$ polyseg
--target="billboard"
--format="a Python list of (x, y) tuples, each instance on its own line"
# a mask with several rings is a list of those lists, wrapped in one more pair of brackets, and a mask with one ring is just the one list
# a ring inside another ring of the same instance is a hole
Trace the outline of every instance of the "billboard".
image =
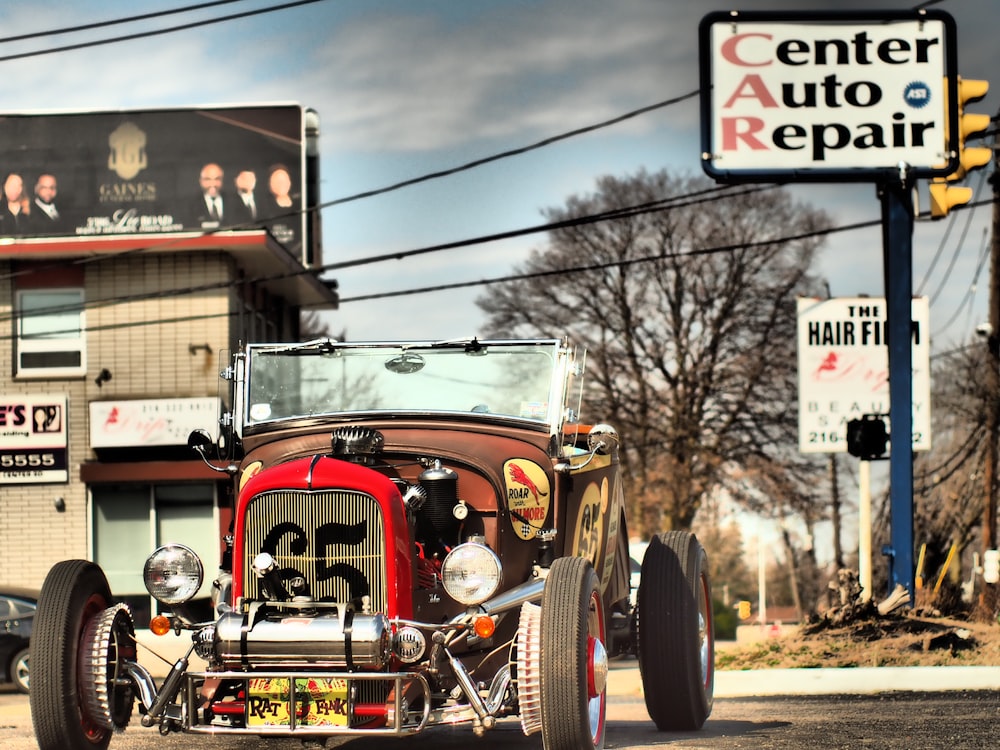
[(872, 180), (897, 175), (903, 163), (915, 177), (943, 176), (949, 172), (955, 149), (955, 122), (948, 128), (947, 88), (953, 101), (956, 70), (955, 23), (947, 13), (924, 10), (847, 13), (826, 12), (715, 12), (704, 17), (699, 28), (703, 170), (718, 181), (760, 180), (771, 177), (786, 180)]
[[(846, 452), (847, 422), (867, 414), (890, 414), (886, 303), (883, 298), (863, 297), (820, 299), (798, 298), (799, 444), (801, 453), (829, 453)], [(927, 297), (916, 297), (911, 302), (912, 365), (912, 430), (913, 450), (929, 450), (931, 446), (929, 304)]]
[(0, 198), (0, 238), (66, 237), (91, 238), (128, 235), (162, 235), (265, 228), (298, 259), (304, 255), (307, 178), (303, 108), (291, 105), (45, 114), (0, 114), (0, 165), (3, 171), (3, 194)]

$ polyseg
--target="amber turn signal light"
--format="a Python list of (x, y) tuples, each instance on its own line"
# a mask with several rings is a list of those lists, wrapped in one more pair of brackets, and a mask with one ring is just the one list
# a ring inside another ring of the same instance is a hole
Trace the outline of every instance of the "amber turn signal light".
[(476, 616), (474, 623), (474, 630), (477, 636), (484, 639), (492, 636), (495, 630), (495, 624), (491, 616), (485, 615)]
[(157, 615), (152, 618), (150, 622), (150, 631), (159, 636), (164, 635), (170, 632), (171, 627), (169, 618), (163, 615)]

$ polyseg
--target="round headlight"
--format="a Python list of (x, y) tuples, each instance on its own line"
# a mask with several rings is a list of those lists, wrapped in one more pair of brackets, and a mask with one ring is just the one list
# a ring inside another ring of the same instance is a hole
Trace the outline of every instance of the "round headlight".
[(500, 559), (490, 548), (478, 543), (464, 543), (454, 548), (446, 557), (442, 565), (442, 578), (444, 587), (449, 596), (460, 603), (467, 605), (479, 604), (492, 596), (499, 587), (502, 579), (502, 568)]
[(157, 549), (147, 558), (143, 572), (143, 580), (148, 591), (155, 599), (164, 604), (171, 605), (183, 603), (192, 598), (200, 589), (203, 579), (203, 566), (197, 555), (188, 547), (178, 544), (170, 544)]
[(413, 626), (404, 626), (397, 631), (394, 638), (394, 651), (401, 662), (409, 664), (417, 662), (424, 655), (426, 648), (426, 639), (422, 632)]

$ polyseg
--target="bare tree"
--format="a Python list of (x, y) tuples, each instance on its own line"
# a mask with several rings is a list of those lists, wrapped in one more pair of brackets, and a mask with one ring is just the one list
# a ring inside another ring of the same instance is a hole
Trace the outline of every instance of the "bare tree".
[(345, 331), (341, 331), (340, 335), (335, 335), (331, 332), (329, 322), (324, 320), (318, 312), (313, 310), (302, 310), (300, 314), (300, 335), (299, 337), (301, 341), (310, 341), (315, 339), (329, 337), (338, 340), (345, 340)]
[(715, 595), (727, 606), (741, 599), (751, 599), (756, 596), (757, 588), (756, 574), (748, 568), (743, 530), (736, 518), (723, 516), (714, 498), (707, 498), (693, 528), (705, 549), (710, 550), (709, 561), (711, 579)]
[[(712, 193), (707, 179), (641, 171), (632, 177), (599, 179), (595, 194), (571, 197), (565, 207), (547, 210), (546, 217), (565, 226), (550, 233), (548, 247), (535, 251), (520, 270), (526, 277), (496, 286), (477, 301), (487, 315), (491, 335), (569, 335), (588, 346), (589, 413), (612, 416), (623, 437), (630, 487), (631, 516), (644, 534), (689, 526), (707, 493), (723, 485), (735, 498), (754, 497), (757, 476), (781, 476), (797, 454), (795, 296), (816, 293), (819, 287), (809, 268), (829, 219), (820, 211), (794, 202), (784, 189), (740, 190), (705, 198), (689, 198)], [(617, 211), (621, 217), (596, 223), (573, 223), (576, 218)], [(628, 207), (653, 206), (674, 196), (678, 199), (657, 210), (622, 211)]]
[(985, 417), (988, 394), (982, 373), (988, 365), (986, 348), (981, 345), (971, 345), (955, 352), (936, 364), (932, 398), (934, 405), (933, 419), (934, 437), (932, 451), (916, 454), (914, 468), (914, 533), (916, 544), (926, 544), (923, 576), (933, 586), (932, 577), (941, 570), (951, 546), (956, 545), (955, 579), (959, 576), (962, 552), (975, 546), (979, 539), (986, 492), (982, 468), (985, 460)]

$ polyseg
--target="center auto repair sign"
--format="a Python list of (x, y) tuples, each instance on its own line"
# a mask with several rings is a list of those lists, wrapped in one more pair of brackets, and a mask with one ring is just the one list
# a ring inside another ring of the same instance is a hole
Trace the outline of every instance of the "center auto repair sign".
[(716, 12), (703, 18), (700, 28), (702, 159), (705, 172), (721, 181), (777, 176), (786, 179), (866, 179), (896, 171), (903, 162), (915, 177), (945, 174), (950, 160), (946, 134), (945, 78), (955, 74), (954, 23), (948, 14), (926, 11), (849, 14)]
[[(886, 305), (883, 298), (866, 297), (822, 299), (803, 297), (798, 299), (799, 441), (802, 453), (825, 453), (846, 452), (847, 422), (867, 414), (888, 415), (890, 411)], [(931, 445), (929, 305), (927, 297), (916, 297), (911, 302), (912, 397), (912, 430), (913, 450), (929, 450)]]

